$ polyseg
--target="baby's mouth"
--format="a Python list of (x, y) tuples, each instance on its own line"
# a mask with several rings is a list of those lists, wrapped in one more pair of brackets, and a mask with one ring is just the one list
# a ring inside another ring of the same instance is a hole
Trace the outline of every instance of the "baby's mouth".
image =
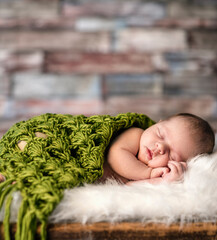
[(152, 160), (152, 155), (153, 157), (152, 151), (148, 148), (146, 146), (145, 152), (146, 150), (146, 156), (148, 161)]

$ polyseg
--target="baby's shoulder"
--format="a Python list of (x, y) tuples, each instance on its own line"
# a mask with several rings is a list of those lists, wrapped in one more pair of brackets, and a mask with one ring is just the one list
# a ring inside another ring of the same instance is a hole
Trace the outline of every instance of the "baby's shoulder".
[(125, 138), (123, 139), (129, 138), (133, 139), (141, 136), (144, 131), (142, 128), (134, 127), (132, 127), (122, 132), (118, 137), (119, 138)]
[(134, 134), (139, 134), (144, 132), (144, 129), (136, 127), (132, 127), (128, 129), (123, 132), (123, 133)]
[(113, 148), (113, 149), (120, 148), (131, 149), (135, 149), (137, 150), (141, 137), (142, 134), (144, 130), (140, 128), (135, 127), (131, 127), (123, 132), (114, 139), (111, 144), (110, 149)]

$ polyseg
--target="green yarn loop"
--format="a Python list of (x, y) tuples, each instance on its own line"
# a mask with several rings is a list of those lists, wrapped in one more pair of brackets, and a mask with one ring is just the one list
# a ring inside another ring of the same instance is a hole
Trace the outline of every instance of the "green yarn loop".
[[(120, 114), (116, 116), (104, 115), (97, 115), (88, 117), (81, 115), (72, 116), (72, 115), (55, 114), (47, 113), (16, 124), (10, 128), (0, 141), (0, 172), (5, 176), (7, 180), (0, 184), (0, 209), (5, 201), (5, 217), (4, 221), (5, 237), (6, 240), (10, 239), (9, 229), (10, 209), (14, 191), (20, 191), (22, 196), (22, 202), (19, 209), (17, 223), (16, 240), (33, 240), (36, 232), (37, 224), (41, 223), (41, 239), (46, 240), (46, 231), (47, 219), (62, 198), (64, 189), (71, 188), (82, 185), (85, 183), (92, 183), (102, 176), (103, 172), (103, 164), (107, 147), (113, 138), (122, 131), (133, 126), (145, 129), (155, 123), (150, 118), (142, 114), (132, 113)], [(18, 144), (21, 140), (26, 144), (23, 150)], [(35, 133), (45, 134), (41, 136)], [(16, 184), (12, 184), (15, 180)]]

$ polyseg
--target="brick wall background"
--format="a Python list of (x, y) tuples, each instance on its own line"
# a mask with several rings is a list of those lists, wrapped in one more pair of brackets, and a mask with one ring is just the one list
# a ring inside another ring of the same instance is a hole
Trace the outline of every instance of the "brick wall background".
[(206, 119), (217, 129), (217, 0), (160, 0), (156, 1), (134, 0), (23, 0), (0, 0), (0, 136), (4, 133), (11, 124), (22, 119), (26, 119), (34, 115), (50, 112), (91, 115), (92, 114), (114, 114), (131, 111), (145, 113), (157, 120), (178, 112), (192, 112)]

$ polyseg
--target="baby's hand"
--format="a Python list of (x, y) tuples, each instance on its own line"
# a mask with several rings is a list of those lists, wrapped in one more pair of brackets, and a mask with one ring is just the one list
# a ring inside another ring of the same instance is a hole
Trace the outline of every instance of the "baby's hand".
[(162, 177), (166, 174), (170, 172), (168, 171), (170, 171), (168, 167), (158, 167), (160, 168), (156, 168), (152, 169), (150, 178), (153, 178)]
[(141, 180), (137, 181), (131, 181), (126, 184), (129, 185), (133, 185), (139, 183), (145, 183), (158, 184), (166, 182), (170, 182), (179, 181), (183, 179), (184, 174), (185, 170), (186, 172), (187, 166), (186, 162), (181, 162), (171, 161), (168, 163), (168, 167), (161, 167), (152, 169), (150, 179)]
[(162, 176), (162, 178), (168, 182), (179, 181), (183, 179), (184, 174), (185, 170), (186, 172), (187, 166), (186, 162), (179, 162), (173, 161), (169, 161), (168, 166), (168, 167), (170, 170), (170, 171)]

